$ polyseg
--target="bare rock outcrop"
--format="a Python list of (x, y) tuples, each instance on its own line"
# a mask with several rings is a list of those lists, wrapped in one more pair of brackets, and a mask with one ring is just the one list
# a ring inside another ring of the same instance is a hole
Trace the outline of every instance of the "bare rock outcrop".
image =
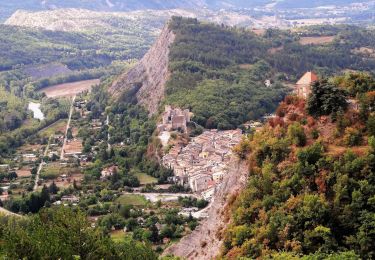
[(162, 31), (158, 39), (137, 65), (121, 76), (113, 83), (109, 90), (109, 91), (113, 96), (118, 97), (126, 91), (136, 92), (136, 96), (139, 104), (143, 105), (148, 110), (151, 115), (157, 112), (160, 101), (164, 98), (165, 85), (169, 76), (168, 64), (169, 66), (169, 49), (175, 38), (175, 36), (171, 29), (170, 30), (167, 24)]
[(222, 183), (218, 188), (216, 192), (213, 200), (210, 204), (207, 212), (208, 216), (192, 233), (184, 237), (177, 243), (171, 246), (164, 251), (164, 255), (172, 255), (191, 260), (204, 260), (215, 259), (220, 254), (220, 250), (222, 246), (222, 234), (228, 224), (229, 219), (227, 210), (230, 196), (233, 195), (238, 194), (246, 184), (247, 168), (248, 170), (246, 163), (233, 157), (229, 168), (231, 169), (224, 179)]

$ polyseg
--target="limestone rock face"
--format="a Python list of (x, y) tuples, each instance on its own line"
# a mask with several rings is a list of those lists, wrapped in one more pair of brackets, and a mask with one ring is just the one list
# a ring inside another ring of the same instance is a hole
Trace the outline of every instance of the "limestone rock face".
[(168, 63), (169, 65), (169, 49), (175, 38), (174, 33), (170, 30), (168, 26), (165, 26), (156, 42), (154, 44), (137, 65), (119, 77), (112, 85), (109, 90), (109, 91), (113, 96), (118, 97), (126, 91), (136, 92), (136, 96), (138, 103), (144, 106), (148, 110), (151, 115), (157, 112), (160, 102), (164, 98), (165, 86), (169, 76)]

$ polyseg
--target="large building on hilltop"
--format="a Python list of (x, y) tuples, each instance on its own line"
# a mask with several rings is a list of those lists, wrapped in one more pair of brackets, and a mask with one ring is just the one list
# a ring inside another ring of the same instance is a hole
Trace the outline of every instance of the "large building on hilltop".
[(179, 108), (172, 108), (172, 107), (168, 105), (166, 106), (165, 107), (165, 111), (162, 116), (162, 124), (159, 125), (158, 128), (159, 131), (167, 131), (180, 130), (184, 132), (188, 131), (187, 130), (187, 123), (190, 122), (190, 111), (187, 109), (183, 110)]
[(298, 96), (306, 99), (310, 94), (311, 92), (311, 85), (319, 79), (317, 75), (313, 72), (309, 71), (304, 74), (296, 84), (295, 91), (296, 95)]

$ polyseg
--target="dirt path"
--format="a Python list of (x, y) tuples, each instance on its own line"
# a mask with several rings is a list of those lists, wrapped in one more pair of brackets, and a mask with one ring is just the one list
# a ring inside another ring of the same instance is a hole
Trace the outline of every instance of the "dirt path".
[[(36, 191), (40, 177), (40, 173), (42, 169), (44, 164), (45, 164), (43, 158), (41, 158), (41, 162), (38, 167), (37, 171), (34, 185), (33, 190), (34, 191)], [(48, 143), (45, 150), (43, 154), (43, 156), (47, 156), (51, 140), (52, 136), (51, 135), (48, 141)]]
[(67, 136), (68, 130), (70, 127), (71, 119), (74, 109), (74, 102), (76, 98), (76, 95), (74, 95), (72, 99), (72, 101), (70, 109), (69, 116), (65, 132), (63, 144), (61, 151), (60, 160), (63, 160), (64, 158), (64, 153), (65, 145), (67, 141)]
[(178, 243), (171, 246), (165, 250), (164, 255), (172, 255), (180, 257), (184, 259), (200, 259), (205, 260), (214, 259), (220, 252), (222, 242), (217, 234), (229, 223), (225, 223), (225, 216), (223, 211), (227, 203), (227, 199), (229, 195), (239, 192), (246, 183), (247, 166), (243, 163), (238, 162), (238, 159), (233, 158), (229, 168), (231, 169), (224, 179), (222, 184), (218, 188), (211, 206), (208, 211), (208, 218), (202, 221), (200, 225), (190, 234), (181, 239)]

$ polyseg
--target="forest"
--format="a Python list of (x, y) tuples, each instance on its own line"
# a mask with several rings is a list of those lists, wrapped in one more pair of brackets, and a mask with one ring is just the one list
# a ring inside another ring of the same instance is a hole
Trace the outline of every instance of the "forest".
[[(297, 259), (303, 256), (307, 259), (372, 259), (375, 255), (374, 247), (375, 213), (374, 201), (375, 179), (375, 134), (374, 129), (375, 119), (374, 78), (370, 75), (362, 73), (355, 73), (321, 80), (313, 85), (310, 97), (306, 100), (293, 96), (287, 96), (277, 110), (275, 118), (271, 119), (261, 130), (247, 136), (235, 149), (238, 156), (247, 162), (249, 169), (247, 187), (236, 197), (231, 199), (232, 203), (231, 208), (233, 224), (228, 227), (224, 237), (224, 246), (222, 254), (230, 259), (240, 257), (271, 259), (277, 258), (288, 259)], [(358, 107), (352, 105), (346, 101), (349, 96), (358, 100)]]
[[(127, 31), (123, 29), (108, 31), (104, 33), (100, 30), (93, 32), (88, 31), (76, 32), (53, 31), (5, 25), (0, 25), (0, 36), (3, 40), (0, 43), (0, 85), (13, 92), (18, 95), (22, 95), (25, 84), (37, 90), (50, 85), (95, 78), (99, 78), (106, 75), (120, 74), (119, 64), (123, 70), (125, 62), (135, 59), (141, 58), (147, 50), (155, 37), (149, 33), (140, 39), (134, 36), (139, 28), (133, 28), (134, 31)], [(28, 91), (27, 94), (33, 91)]]
[[(375, 65), (374, 59), (367, 59), (365, 54), (353, 53), (354, 49), (365, 46), (369, 48), (374, 48), (374, 33), (369, 30), (348, 26), (332, 26), (319, 30), (319, 27), (305, 28), (299, 33), (285, 30), (269, 29), (261, 37), (243, 28), (234, 28), (206, 23), (193, 19), (174, 17), (169, 25), (176, 35), (175, 41), (171, 48), (169, 57), (171, 75), (166, 87), (166, 102), (190, 109), (195, 115), (193, 120), (207, 128), (232, 129), (247, 121), (256, 119), (265, 114), (273, 111), (289, 90), (283, 84), (290, 81), (294, 82), (307, 71), (314, 70), (322, 76), (328, 76), (346, 69), (369, 71), (374, 71)], [(301, 45), (298, 40), (303, 36), (313, 36), (317, 34), (321, 35), (337, 35), (332, 43), (324, 45)], [(263, 82), (267, 79), (273, 84), (267, 87)]]
[(147, 260), (157, 259), (157, 257), (150, 247), (140, 242), (136, 242), (130, 237), (121, 242), (114, 243), (100, 228), (93, 228), (86, 215), (81, 211), (74, 211), (66, 207), (61, 207), (52, 209), (44, 209), (40, 213), (28, 218), (21, 219), (17, 219), (13, 217), (0, 217), (0, 255), (5, 255), (12, 259), (119, 259), (134, 259), (139, 258)]

